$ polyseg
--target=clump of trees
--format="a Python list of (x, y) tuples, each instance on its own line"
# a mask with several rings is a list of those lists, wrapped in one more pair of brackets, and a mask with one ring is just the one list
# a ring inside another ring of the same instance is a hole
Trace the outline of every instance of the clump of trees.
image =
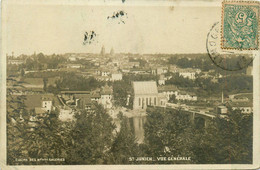
[(147, 121), (145, 127), (145, 144), (148, 146), (147, 155), (151, 155), (156, 156), (161, 155), (168, 156), (175, 155), (190, 156), (193, 160), (182, 162), (174, 162), (177, 163), (187, 163), (210, 164), (247, 164), (252, 163), (253, 125), (252, 114), (247, 115), (243, 114), (238, 110), (229, 110), (229, 114), (227, 120), (219, 117), (207, 121), (207, 125), (206, 129), (202, 124), (204, 121), (195, 121), (194, 125), (190, 120), (189, 115), (184, 113), (183, 111), (173, 110), (166, 110), (159, 108), (152, 108), (148, 110)]
[(87, 91), (93, 90), (102, 86), (106, 83), (102, 82), (101, 82), (97, 80), (93, 77), (86, 78), (82, 76), (76, 74), (72, 72), (67, 73), (60, 76), (62, 77), (56, 82), (56, 86), (59, 90), (64, 89), (74, 90)]
[(44, 55), (43, 53), (39, 53), (39, 54), (27, 58), (25, 63), (23, 67), (28, 70), (41, 70), (45, 68), (46, 69), (55, 69), (57, 68), (59, 64), (65, 63), (67, 60), (63, 56), (52, 54), (54, 55), (48, 56)]
[[(169, 57), (168, 62), (167, 64), (174, 65), (175, 65), (181, 68), (197, 68), (202, 70), (203, 71), (208, 71), (213, 69), (218, 71), (219, 73), (224, 74), (232, 74), (232, 72), (228, 72), (215, 64), (213, 62), (210, 58), (208, 54), (176, 54)], [(248, 56), (237, 56), (230, 54), (232, 55), (222, 57), (225, 58), (225, 66), (231, 70), (236, 69), (240, 69), (235, 71), (237, 72), (235, 73), (245, 73), (246, 71), (244, 68), (244, 66), (242, 67), (238, 65), (233, 64), (236, 63), (240, 63), (241, 60), (245, 58), (243, 57), (250, 57)], [(248, 62), (252, 61), (248, 58), (246, 61), (247, 61), (249, 65), (252, 65), (253, 64)]]
[(172, 74), (172, 78), (166, 81), (166, 84), (170, 85), (174, 85), (181, 88), (185, 88), (188, 91), (194, 92), (194, 88), (196, 88), (195, 92), (198, 96), (203, 97), (222, 94), (221, 93), (224, 88), (225, 90), (228, 94), (231, 94), (245, 92), (252, 92), (253, 88), (252, 83), (253, 85), (253, 78), (254, 77), (245, 75), (237, 74), (232, 74), (227, 77), (218, 78), (217, 82), (212, 82), (212, 78), (204, 78), (198, 77), (194, 80), (191, 80), (187, 78), (184, 78), (176, 73)]

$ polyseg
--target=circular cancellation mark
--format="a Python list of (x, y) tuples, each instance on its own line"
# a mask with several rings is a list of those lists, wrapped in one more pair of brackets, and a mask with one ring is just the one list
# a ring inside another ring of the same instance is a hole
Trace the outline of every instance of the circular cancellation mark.
[(220, 47), (221, 38), (220, 31), (220, 26), (219, 22), (216, 22), (212, 27), (207, 35), (206, 46), (208, 54), (213, 63), (218, 67), (224, 70), (231, 71), (236, 71), (241, 70), (249, 66), (252, 62), (254, 58), (253, 51), (251, 51), (225, 50)]

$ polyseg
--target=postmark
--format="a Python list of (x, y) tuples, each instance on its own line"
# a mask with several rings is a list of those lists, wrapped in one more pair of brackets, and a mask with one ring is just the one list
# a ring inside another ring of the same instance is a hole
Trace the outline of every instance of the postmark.
[(225, 0), (222, 4), (222, 16), (221, 39), (221, 48), (224, 49), (247, 50), (257, 50), (259, 47), (258, 35), (259, 27), (259, 2), (247, 1), (248, 2), (234, 1), (230, 2)]
[(213, 63), (218, 67), (224, 70), (231, 71), (236, 71), (241, 70), (247, 67), (251, 64), (252, 64), (254, 58), (254, 54), (253, 51), (248, 51), (238, 50), (240, 51), (229, 49), (222, 49), (220, 43), (220, 24), (221, 23), (218, 22), (214, 23), (207, 36), (206, 44), (206, 48), (209, 56)]

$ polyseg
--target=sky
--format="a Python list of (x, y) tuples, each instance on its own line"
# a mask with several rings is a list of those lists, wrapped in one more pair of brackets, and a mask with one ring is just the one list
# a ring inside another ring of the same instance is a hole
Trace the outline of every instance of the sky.
[[(192, 53), (206, 53), (206, 37), (213, 24), (221, 19), (221, 8), (212, 6), (199, 7), (197, 6), (141, 6), (125, 5), (115, 6), (71, 5), (58, 5), (52, 4), (41, 5), (37, 4), (31, 5), (23, 5), (11, 4), (6, 6), (5, 18), (6, 22), (5, 27), (8, 32), (4, 41), (6, 53), (11, 54), (13, 51), (15, 56), (22, 54), (42, 53), (46, 54), (79, 53), (99, 53), (103, 44), (108, 53), (112, 47), (116, 53), (122, 52), (125, 53)], [(128, 18), (124, 19), (125, 23), (118, 24), (119, 20), (106, 18), (115, 12), (120, 10), (126, 11)], [(94, 43), (83, 45), (84, 35), (85, 31), (91, 31), (92, 29), (97, 34)]]

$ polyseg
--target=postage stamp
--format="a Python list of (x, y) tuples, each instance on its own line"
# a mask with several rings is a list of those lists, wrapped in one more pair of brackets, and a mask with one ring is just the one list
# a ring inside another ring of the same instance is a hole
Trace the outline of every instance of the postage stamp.
[(224, 1), (222, 4), (222, 23), (221, 48), (224, 49), (247, 50), (257, 50), (259, 45), (258, 39), (259, 21), (259, 3), (257, 2), (246, 2), (236, 1), (238, 2), (232, 1), (233, 2)]
[(220, 24), (221, 23), (218, 22), (214, 23), (207, 36), (206, 43), (206, 49), (210, 58), (215, 65), (220, 68), (227, 71), (237, 71), (245, 69), (251, 66), (254, 59), (255, 58), (254, 51), (250, 51), (250, 53), (247, 51), (242, 51), (242, 50), (234, 52), (234, 50), (222, 49), (220, 43)]

